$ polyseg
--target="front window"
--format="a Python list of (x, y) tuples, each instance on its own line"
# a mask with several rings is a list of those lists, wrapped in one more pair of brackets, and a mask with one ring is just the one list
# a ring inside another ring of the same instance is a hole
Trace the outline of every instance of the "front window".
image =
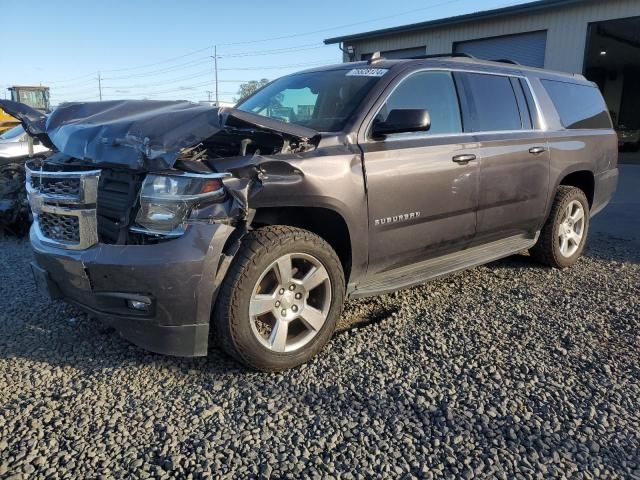
[(386, 71), (381, 69), (361, 69), (345, 70), (334, 70), (295, 74), (278, 79), (240, 103), (236, 108), (286, 122), (305, 126), (319, 131), (330, 132), (340, 131), (366, 95)]
[[(376, 116), (375, 121), (385, 122), (390, 111), (398, 109), (424, 109), (429, 112), (431, 124), (427, 134), (454, 134), (462, 132), (462, 126), (458, 99), (452, 76), (449, 72), (428, 71), (414, 73), (403, 80), (390, 95)], [(394, 134), (405, 136), (424, 135), (425, 131), (420, 133)]]

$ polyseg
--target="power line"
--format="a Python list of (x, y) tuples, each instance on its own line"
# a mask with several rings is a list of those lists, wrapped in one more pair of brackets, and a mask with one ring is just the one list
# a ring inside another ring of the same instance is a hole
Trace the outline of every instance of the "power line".
[[(235, 42), (219, 43), (216, 46), (231, 46), (252, 44), (307, 36), (356, 26), (402, 16), (421, 11), (423, 11), (444, 6), (462, 1), (463, 0), (448, 0), (442, 2), (419, 8), (386, 16), (342, 25), (323, 29), (260, 39)], [(187, 53), (151, 63), (129, 67), (114, 69), (101, 69), (102, 73), (121, 72), (143, 69), (172, 62), (198, 53), (210, 50), (215, 46), (210, 44), (209, 46), (188, 52)], [(95, 76), (97, 72), (96, 72), (64, 80), (59, 80), (48, 82), (48, 84), (62, 83), (91, 76)], [(249, 56), (250, 53), (258, 54), (259, 50), (255, 52), (240, 52), (235, 56)], [(290, 51), (287, 48), (273, 50)], [(269, 54), (268, 50), (262, 51), (265, 55)], [(295, 51), (297, 47), (291, 47), (291, 51)], [(149, 75), (145, 73), (139, 75), (144, 76)], [(230, 57), (235, 54), (226, 54)], [(112, 77), (111, 79), (116, 78), (120, 77)]]
[(305, 63), (293, 64), (274, 66), (247, 67), (240, 67), (220, 68), (219, 70), (229, 71), (244, 70), (273, 70), (299, 67), (312, 66), (326, 65), (333, 60), (326, 60), (324, 61)]
[[(97, 77), (97, 76), (94, 76), (93, 77), (84, 81), (75, 83), (71, 83), (60, 86), (56, 86), (56, 84), (55, 83), (47, 82), (46, 85), (49, 86), (53, 86), (57, 88), (76, 88), (76, 87), (90, 84), (94, 84)], [(97, 71), (96, 74), (97, 75)]]
[(94, 76), (98, 73), (97, 72), (93, 72), (84, 75), (67, 79), (63, 80), (56, 80), (48, 82), (46, 83), (51, 84), (71, 82), (72, 82), (76, 80), (85, 78), (90, 76)]
[(168, 63), (174, 60), (182, 58), (211, 49), (213, 46), (208, 46), (203, 48), (189, 52), (185, 54), (174, 57), (153, 63), (131, 67), (122, 68), (116, 69), (103, 70), (103, 72), (115, 72), (132, 70), (154, 66), (165, 63)]
[[(74, 94), (82, 94), (90, 92), (97, 92), (96, 88), (95, 83), (97, 79), (93, 82), (94, 86), (91, 88), (82, 89), (78, 90), (73, 89), (70, 91)], [(63, 89), (55, 86), (50, 89), (53, 92), (61, 92), (64, 94), (67, 89)]]
[(105, 80), (116, 80), (134, 78), (140, 78), (152, 75), (155, 75), (172, 72), (178, 70), (195, 66), (198, 66), (206, 63), (210, 63), (209, 57), (202, 57), (195, 60), (181, 64), (176, 65), (162, 69), (148, 72), (125, 75), (121, 76), (105, 77)]
[(316, 49), (325, 48), (334, 48), (330, 45), (327, 45), (314, 43), (310, 44), (293, 47), (289, 47), (278, 49), (261, 50), (255, 51), (241, 52), (219, 55), (219, 58), (230, 58), (250, 56), (256, 56), (278, 54), (283, 54)]
[[(165, 85), (213, 74), (211, 71), (198, 70), (186, 76), (159, 81), (149, 84), (138, 83), (131, 85), (123, 85), (118, 83), (123, 80), (143, 78), (153, 76), (157, 76), (179, 71), (182, 73), (187, 70), (211, 63), (212, 56), (200, 57), (175, 64), (175, 62), (205, 51), (209, 51), (216, 46), (212, 45), (152, 63), (123, 68), (102, 70), (102, 73), (107, 72), (116, 73), (111, 77), (100, 77), (98, 90), (106, 89), (111, 91), (133, 89), (133, 90)], [(218, 46), (231, 46), (249, 44), (294, 38), (342, 29), (402, 16), (459, 2), (463, 0), (447, 0), (434, 4), (390, 15), (317, 30), (253, 40), (216, 44)], [(96, 93), (96, 87), (77, 90), (75, 88), (91, 85), (96, 85), (98, 72), (94, 72), (64, 80), (58, 80), (47, 83), (57, 90), (69, 91), (62, 96), (73, 96), (92, 92)], [(268, 55), (284, 55), (304, 50), (309, 50), (325, 48), (332, 48), (332, 46), (320, 44), (316, 42), (290, 47), (243, 51), (234, 53), (216, 54), (216, 59), (233, 58)], [(334, 59), (325, 61), (305, 63), (296, 63), (274, 66), (250, 66), (217, 68), (221, 71), (242, 71), (281, 70), (291, 68), (316, 66), (331, 63)], [(210, 86), (214, 82), (212, 81), (201, 84), (196, 84), (175, 89), (148, 93), (154, 95), (176, 91), (182, 92), (200, 86)], [(250, 80), (218, 80), (219, 83), (242, 83)], [(160, 65), (166, 65), (152, 70), (144, 70)], [(133, 72), (120, 75), (116, 72)]]
[[(189, 80), (206, 76), (211, 75), (211, 70), (201, 71), (188, 75), (152, 83), (144, 84), (123, 85), (121, 84), (103, 85), (104, 80), (110, 80), (101, 77), (98, 86), (98, 96), (100, 96), (100, 90), (110, 90), (115, 92), (116, 89), (127, 90), (147, 89), (154, 87), (171, 84), (185, 80)], [(317, 62), (312, 62), (260, 67), (256, 66), (248, 67), (227, 68), (219, 69), (224, 71), (235, 70), (253, 71), (258, 70), (276, 70), (301, 67), (316, 66), (325, 64), (329, 61), (321, 61)], [(202, 83), (188, 85), (174, 89), (141, 92), (137, 94), (134, 92), (127, 92), (128, 94), (145, 95), (145, 94), (150, 96), (177, 91), (187, 91), (191, 89), (203, 86), (209, 86), (212, 82), (204, 82)], [(78, 95), (85, 95), (97, 91), (95, 89), (86, 89), (76, 90), (66, 93), (62, 92), (62, 96), (75, 98)], [(219, 80), (220, 83), (243, 83), (251, 80), (246, 79), (230, 80)], [(59, 94), (60, 87), (56, 87), (52, 89)], [(113, 97), (113, 94), (105, 94), (104, 97)], [(230, 92), (223, 92), (227, 94)]]
[[(104, 86), (103, 88), (113, 89), (116, 88), (145, 88), (177, 82), (194, 78), (198, 78), (207, 75), (207, 76), (212, 74), (211, 69), (207, 69), (209, 70), (194, 73), (184, 76), (177, 78), (173, 78), (165, 80), (158, 82), (143, 84), (131, 85), (124, 85)], [(107, 78), (102, 79), (105, 80), (111, 80), (113, 79)]]

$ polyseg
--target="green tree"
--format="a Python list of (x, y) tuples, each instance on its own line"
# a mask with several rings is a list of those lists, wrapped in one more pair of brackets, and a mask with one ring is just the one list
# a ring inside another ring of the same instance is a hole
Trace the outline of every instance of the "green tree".
[(240, 84), (238, 91), (238, 98), (234, 99), (237, 103), (242, 100), (249, 96), (262, 87), (268, 83), (269, 83), (269, 79), (264, 78), (260, 80), (254, 80), (244, 83)]

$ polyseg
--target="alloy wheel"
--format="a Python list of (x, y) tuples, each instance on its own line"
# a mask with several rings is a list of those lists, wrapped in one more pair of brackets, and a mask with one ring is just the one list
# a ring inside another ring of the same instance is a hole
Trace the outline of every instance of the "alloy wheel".
[(256, 338), (264, 347), (276, 352), (290, 352), (300, 349), (313, 340), (327, 320), (332, 300), (331, 283), (327, 270), (318, 259), (311, 255), (302, 253), (292, 253), (281, 256), (269, 265), (259, 278), (253, 290), (249, 306), (249, 314), (252, 332)]
[(568, 258), (574, 255), (580, 246), (584, 235), (585, 219), (585, 212), (582, 203), (576, 200), (572, 200), (567, 206), (563, 212), (560, 224), (558, 230), (559, 249), (562, 256)]

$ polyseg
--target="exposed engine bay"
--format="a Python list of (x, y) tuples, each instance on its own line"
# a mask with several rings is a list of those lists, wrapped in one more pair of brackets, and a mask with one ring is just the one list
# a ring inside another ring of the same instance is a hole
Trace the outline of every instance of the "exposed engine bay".
[(140, 244), (161, 242), (180, 236), (195, 222), (236, 224), (249, 216), (248, 197), (261, 189), (261, 179), (256, 164), (278, 155), (296, 155), (315, 149), (320, 139), (319, 133), (309, 128), (230, 108), (216, 108), (188, 102), (141, 101), (121, 101), (64, 104), (47, 117), (22, 104), (8, 101), (0, 101), (5, 110), (20, 119), (26, 131), (53, 149), (48, 158), (29, 161), (26, 167), (26, 186), (35, 220), (34, 232), (44, 242), (72, 249), (84, 249), (97, 243), (118, 244)]
[(280, 154), (291, 154), (302, 153), (314, 149), (316, 145), (306, 140), (292, 138), (269, 131), (263, 131), (255, 129), (240, 129), (231, 128), (220, 132), (198, 144), (181, 150), (174, 166), (176, 168), (194, 172), (203, 172), (203, 165), (193, 165), (200, 162), (216, 172), (216, 160), (230, 157), (259, 155), (270, 156)]

